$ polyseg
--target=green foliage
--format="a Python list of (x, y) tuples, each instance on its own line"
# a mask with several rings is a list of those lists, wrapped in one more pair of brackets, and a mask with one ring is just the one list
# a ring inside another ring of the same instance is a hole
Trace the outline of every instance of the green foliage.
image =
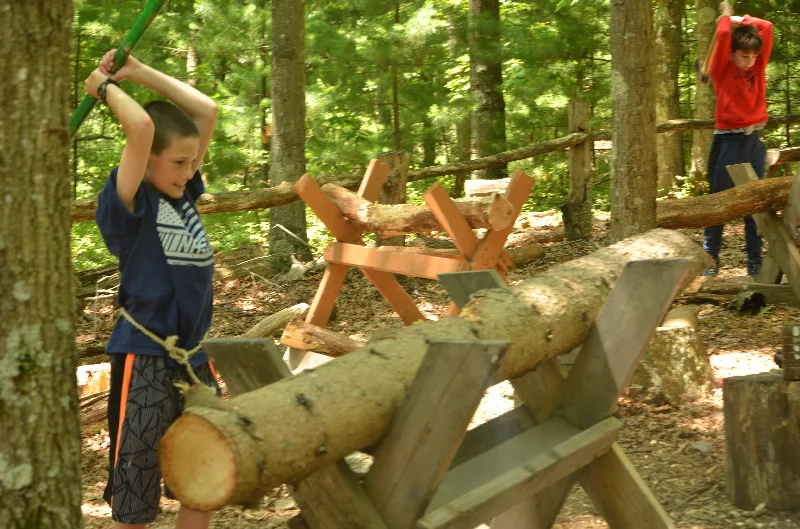
[[(371, 156), (400, 146), (411, 153), (412, 170), (426, 163), (452, 163), (460, 159), (456, 129), (471, 113), (468, 3), (463, 0), (397, 0), (388, 3), (371, 0), (333, 0), (306, 4), (306, 171), (315, 176), (362, 174)], [(262, 145), (262, 114), (269, 125), (271, 68), (270, 4), (265, 0), (171, 0), (134, 50), (137, 58), (177, 78), (192, 81), (216, 101), (221, 112), (204, 170), (210, 191), (255, 189), (264, 186), (271, 152)], [(501, 25), (497, 53), (502, 53), (507, 145), (513, 149), (567, 135), (567, 103), (574, 98), (587, 99), (591, 106), (590, 127), (595, 130), (610, 127), (609, 0), (510, 0), (501, 3)], [(134, 23), (143, 5), (142, 1), (76, 0), (71, 53), (73, 105), (82, 97), (82, 84), (104, 52), (116, 45)], [(748, 12), (775, 22), (775, 45), (769, 68), (769, 111), (778, 115), (797, 112), (795, 101), (800, 97), (800, 76), (797, 71), (800, 43), (793, 30), (800, 2), (764, 0), (747, 3)], [(106, 107), (97, 107), (78, 133), (71, 175), (77, 200), (96, 195), (119, 158), (125, 137)], [(510, 163), (510, 170), (523, 169), (537, 180), (525, 210), (556, 209), (569, 191), (566, 152)], [(269, 240), (267, 211), (206, 215), (203, 219), (214, 247), (222, 250)], [(693, 2), (687, 2), (679, 83), (683, 117), (693, 117), (695, 44)], [(86, 268), (112, 262), (93, 224), (86, 222), (73, 227), (73, 248), (76, 267)], [(608, 210), (608, 153), (599, 151), (595, 155), (595, 207)], [(313, 214), (308, 214), (308, 236), (317, 256), (331, 238)], [(763, 136), (769, 148), (791, 145), (791, 126), (768, 130)], [(409, 202), (422, 203), (422, 192), (433, 180), (414, 182), (408, 186)], [(147, 89), (129, 84), (124, 88), (142, 103), (154, 97)], [(679, 181), (674, 193), (679, 197), (697, 191), (686, 181)], [(187, 59), (192, 49), (200, 60), (194, 72), (187, 72)], [(422, 141), (433, 138), (434, 152), (427, 152)], [(393, 102), (396, 96), (399, 121), (395, 131)], [(450, 189), (455, 178), (447, 177), (441, 180)]]

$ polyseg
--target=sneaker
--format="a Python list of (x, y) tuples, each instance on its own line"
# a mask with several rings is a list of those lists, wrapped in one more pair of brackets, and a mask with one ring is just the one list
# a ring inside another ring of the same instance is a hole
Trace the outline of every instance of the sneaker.
[(714, 262), (716, 263), (704, 271), (701, 275), (705, 277), (716, 277), (718, 274), (719, 269), (719, 265), (718, 262)]
[(758, 275), (760, 271), (761, 266), (761, 262), (757, 262), (749, 259), (747, 261), (747, 274), (755, 279)]

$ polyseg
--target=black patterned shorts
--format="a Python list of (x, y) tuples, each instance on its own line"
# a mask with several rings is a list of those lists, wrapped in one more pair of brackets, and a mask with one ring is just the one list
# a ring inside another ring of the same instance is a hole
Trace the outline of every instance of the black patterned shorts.
[[(158, 465), (157, 446), (168, 427), (182, 414), (184, 403), (180, 390), (174, 386), (175, 382), (181, 381), (193, 384), (184, 366), (173, 366), (166, 357), (130, 354), (111, 354), (111, 384), (108, 409), (108, 418), (110, 442), (109, 461), (109, 477), (103, 498), (112, 506), (112, 519), (117, 522), (131, 524), (146, 524), (154, 521), (158, 513), (161, 494), (161, 476)], [(219, 391), (212, 364), (208, 364), (193, 368), (197, 376), (205, 384)]]

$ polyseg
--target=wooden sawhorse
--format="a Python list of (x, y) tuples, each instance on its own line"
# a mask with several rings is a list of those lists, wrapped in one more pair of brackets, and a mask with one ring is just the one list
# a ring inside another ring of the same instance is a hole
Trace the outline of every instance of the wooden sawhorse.
[[(654, 332), (690, 271), (688, 260), (671, 259), (628, 262), (588, 335), (572, 370), (566, 375), (556, 358), (548, 360), (529, 373), (512, 382), (525, 405), (469, 431), (465, 431), (487, 387), (496, 382), (494, 374), (508, 343), (495, 341), (444, 341), (432, 343), (415, 379), (388, 432), (373, 451), (374, 463), (362, 483), (343, 461), (316, 472), (295, 485), (294, 494), (310, 529), (470, 529), (492, 519), (492, 529), (531, 529), (551, 526), (575, 480), (581, 483), (612, 528), (671, 528), (675, 526), (614, 440), (623, 423), (610, 415)], [(204, 345), (233, 392), (247, 391), (289, 375), (270, 340), (207, 340)], [(442, 275), (443, 284), (459, 304), (478, 288), (506, 288), (505, 281), (495, 270)], [(244, 371), (228, 372), (224, 361), (229, 347), (236, 350), (240, 367), (242, 354), (252, 354), (254, 359)]]
[[(755, 212), (752, 216), (762, 237), (768, 242), (768, 250), (757, 278), (757, 283), (774, 284), (779, 284), (784, 273), (796, 297), (800, 301), (800, 253), (797, 248), (798, 234), (797, 228), (800, 217), (800, 170), (793, 181), (789, 197), (780, 218), (773, 211)], [(727, 166), (728, 173), (736, 186), (759, 179), (749, 163)]]
[[(336, 240), (328, 246), (324, 256), (328, 264), (305, 320), (309, 324), (325, 328), (349, 268), (355, 265), (372, 282), (385, 300), (407, 325), (424, 318), (414, 302), (392, 274), (400, 274), (437, 280), (439, 274), (468, 270), (498, 269), (503, 275), (513, 263), (502, 250), (513, 228), (514, 221), (504, 230), (490, 230), (479, 240), (444, 188), (437, 181), (424, 194), (425, 200), (439, 223), (455, 244), (458, 252), (447, 256), (427, 248), (385, 246), (378, 248), (365, 248), (362, 233), (347, 220), (310, 175), (305, 174), (295, 183), (295, 190), (326, 226)], [(370, 163), (357, 194), (370, 202), (377, 200), (390, 169), (374, 158)], [(513, 207), (513, 219), (517, 218), (533, 186), (533, 179), (521, 171), (516, 171), (505, 191), (505, 197)], [(448, 313), (453, 314), (459, 309), (452, 303)], [(291, 363), (299, 362), (300, 353)]]

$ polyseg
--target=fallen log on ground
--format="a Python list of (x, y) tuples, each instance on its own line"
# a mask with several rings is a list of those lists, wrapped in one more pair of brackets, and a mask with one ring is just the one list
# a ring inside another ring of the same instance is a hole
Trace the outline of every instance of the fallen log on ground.
[(328, 329), (311, 324), (299, 319), (293, 319), (286, 326), (281, 337), (281, 343), (289, 347), (306, 351), (311, 351), (333, 357), (338, 357), (349, 353), (363, 347), (364, 342), (357, 341)]
[(678, 199), (657, 201), (657, 225), (662, 228), (674, 229), (687, 228), (702, 228), (715, 225), (758, 212), (782, 208), (788, 197), (793, 177), (782, 177), (757, 180), (716, 194)]
[[(167, 485), (187, 507), (211, 511), (227, 504), (245, 503), (260, 491), (266, 491), (281, 484), (295, 482), (357, 450), (376, 443), (385, 433), (397, 408), (403, 401), (430, 342), (442, 339), (500, 339), (512, 342), (498, 367), (496, 381), (518, 377), (535, 368), (538, 364), (581, 345), (626, 262), (637, 259), (689, 258), (695, 275), (710, 265), (704, 250), (678, 231), (656, 230), (630, 238), (582, 258), (556, 266), (509, 289), (495, 289), (477, 293), (457, 317), (446, 317), (437, 322), (419, 322), (384, 336), (362, 348), (315, 369), (214, 405), (193, 406), (192, 391), (187, 396), (187, 409), (165, 434), (159, 449), (160, 466)], [(693, 278), (686, 277), (682, 288)]]
[[(373, 203), (342, 187), (334, 184), (327, 184), (321, 187), (323, 192), (360, 231), (374, 233), (382, 237), (405, 234), (444, 231), (430, 208), (426, 205), (400, 204), (381, 204)], [(472, 228), (485, 228), (499, 230), (509, 227), (514, 221), (513, 207), (505, 197), (496, 194), (490, 197), (482, 197), (454, 200), (456, 206)]]

